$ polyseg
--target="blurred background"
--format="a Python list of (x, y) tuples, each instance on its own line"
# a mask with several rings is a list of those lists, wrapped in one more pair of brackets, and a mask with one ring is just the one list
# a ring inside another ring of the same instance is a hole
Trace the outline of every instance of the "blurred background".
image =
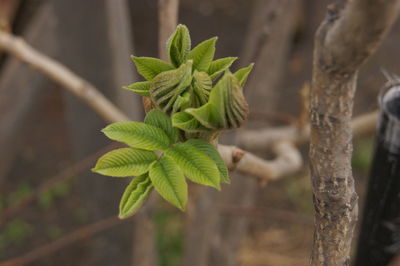
[[(96, 158), (114, 145), (100, 131), (106, 124), (93, 110), (59, 85), (15, 58), (0, 51), (0, 265), (9, 265), (5, 261), (16, 258), (27, 265), (48, 266), (91, 265), (142, 266), (209, 265), (213, 266), (238, 265), (261, 266), (308, 265), (313, 235), (313, 206), (307, 159), (307, 145), (301, 148), (305, 161), (303, 169), (295, 174), (261, 186), (254, 178), (232, 173), (232, 185), (224, 185), (221, 192), (190, 185), (190, 205), (186, 213), (182, 213), (157, 197), (151, 198), (148, 206), (131, 219), (120, 221), (116, 218), (119, 200), (127, 181), (90, 173)], [(233, 70), (255, 61), (255, 67), (244, 90), (252, 111), (246, 128), (293, 125), (298, 121), (302, 110), (301, 89), (310, 83), (314, 34), (331, 0), (181, 0), (179, 6), (178, 22), (187, 25), (190, 30), (193, 46), (207, 38), (218, 36), (216, 57), (240, 56), (233, 66)], [(22, 37), (36, 49), (57, 60), (91, 83), (127, 113), (132, 120), (142, 120), (144, 114), (141, 98), (120, 88), (139, 79), (129, 55), (158, 57), (159, 4), (165, 1), (149, 0), (0, 0), (0, 27)], [(355, 116), (377, 110), (377, 94), (386, 81), (381, 71), (381, 67), (391, 73), (399, 73), (400, 24), (397, 23), (379, 50), (363, 68), (360, 74), (355, 106)], [(355, 138), (353, 165), (358, 195), (363, 198), (373, 146), (373, 134)], [(220, 143), (235, 143), (235, 133), (226, 133)], [(252, 151), (266, 159), (272, 155), (265, 151)]]

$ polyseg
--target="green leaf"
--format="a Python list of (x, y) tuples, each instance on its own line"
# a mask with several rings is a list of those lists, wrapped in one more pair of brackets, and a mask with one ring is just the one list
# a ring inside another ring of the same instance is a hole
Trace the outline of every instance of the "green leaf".
[[(207, 100), (211, 90), (212, 85), (212, 81), (210, 77), (207, 73), (203, 72), (198, 72), (196, 69), (193, 74), (193, 90), (198, 100), (199, 100), (200, 106), (206, 104)], [(196, 107), (198, 106), (193, 106)]]
[(188, 28), (184, 25), (180, 24), (177, 27), (177, 28), (173, 34), (170, 37), (167, 42), (167, 53), (171, 62), (175, 67), (179, 67), (181, 64), (185, 62), (191, 48), (191, 41)]
[(192, 67), (192, 61), (188, 60), (185, 64), (183, 64), (177, 69), (161, 73), (154, 78), (151, 83), (150, 94), (153, 101), (163, 112), (170, 113), (176, 100), (179, 95), (183, 93), (190, 84), (192, 77), (191, 73)]
[(181, 169), (186, 177), (192, 181), (196, 183), (204, 185), (213, 187), (219, 190), (220, 188), (220, 175), (217, 167), (214, 161), (203, 152), (196, 148), (191, 145), (184, 143), (180, 143), (169, 149), (165, 151), (164, 155), (169, 157), (175, 161)]
[(125, 143), (130, 146), (134, 148), (142, 149), (147, 150), (165, 150), (172, 144), (169, 138), (165, 132), (157, 127), (138, 122), (120, 122), (109, 125), (101, 131), (110, 139)]
[(213, 81), (217, 79), (220, 75), (221, 74), (231, 66), (236, 59), (237, 61), (237, 57), (225, 57), (227, 58), (223, 58), (212, 61), (207, 71), (207, 72)]
[(180, 110), (183, 110), (190, 107), (191, 101), (191, 93), (188, 91), (184, 92), (181, 97), (180, 94), (176, 99), (174, 104), (173, 105), (172, 114), (174, 114)]
[(213, 89), (212, 89), (208, 103), (198, 108), (189, 108), (184, 111), (188, 113), (198, 120), (202, 125), (210, 129), (216, 130), (229, 129), (240, 127), (244, 122), (248, 114), (248, 106), (238, 81), (230, 72), (226, 72)]
[(170, 117), (161, 111), (156, 109), (152, 109), (152, 110), (148, 112), (144, 120), (144, 123), (157, 127), (163, 130), (168, 136), (171, 142), (171, 143), (175, 143), (177, 141), (178, 135), (178, 129), (173, 127), (172, 122)]
[(174, 67), (169, 64), (168, 63), (156, 58), (146, 57), (139, 57), (131, 56), (132, 59), (135, 64), (137, 70), (139, 74), (143, 76), (146, 80), (151, 80), (160, 73), (166, 71), (174, 69)]
[(240, 84), (241, 87), (244, 87), (244, 85), (246, 82), (249, 74), (253, 68), (254, 67), (254, 63), (251, 63), (249, 66), (242, 68), (237, 71), (233, 74), (238, 80)]
[(146, 97), (150, 97), (150, 92), (149, 94), (150, 86), (150, 81), (146, 81), (142, 82), (136, 82), (129, 85), (122, 87), (128, 90), (132, 91), (142, 96)]
[(188, 59), (192, 59), (193, 61), (193, 68), (199, 71), (207, 71), (214, 56), (215, 52), (215, 44), (217, 40), (217, 37), (214, 37), (205, 41), (204, 41), (196, 46), (188, 55)]
[(154, 162), (151, 166), (149, 171), (149, 175), (153, 185), (157, 192), (166, 200), (170, 203), (183, 211), (185, 210), (187, 199), (188, 190), (184, 175), (174, 160), (166, 156), (162, 156), (159, 161)]
[(141, 150), (133, 148), (120, 148), (112, 151), (102, 156), (97, 162), (95, 167), (91, 170), (100, 174), (117, 177), (121, 177), (134, 176), (141, 175), (147, 172), (151, 164), (157, 159), (157, 155), (153, 151), (149, 151)]
[(209, 156), (216, 164), (219, 170), (221, 178), (221, 182), (228, 183), (230, 183), (229, 174), (228, 170), (222, 158), (217, 150), (213, 145), (206, 141), (197, 139), (191, 139), (185, 142), (186, 143), (193, 146), (199, 150), (200, 150)]
[(153, 186), (149, 177), (148, 174), (146, 174), (133, 178), (132, 180), (124, 192), (120, 201), (119, 212), (119, 218), (124, 219), (135, 214), (138, 210), (144, 203), (147, 199), (151, 192), (153, 188)]
[(172, 117), (172, 122), (173, 126), (183, 130), (187, 132), (191, 132), (194, 133), (202, 131), (209, 131), (209, 129), (205, 127), (199, 122), (191, 115), (187, 113), (183, 112), (175, 113)]

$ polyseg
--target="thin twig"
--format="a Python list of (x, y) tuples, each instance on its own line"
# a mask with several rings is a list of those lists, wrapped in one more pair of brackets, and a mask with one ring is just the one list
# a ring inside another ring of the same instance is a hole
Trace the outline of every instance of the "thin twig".
[(108, 122), (126, 121), (130, 119), (122, 112), (91, 84), (77, 75), (67, 68), (58, 62), (37, 51), (22, 39), (0, 30), (0, 50), (3, 50), (13, 55), (44, 74), (54, 81), (60, 84), (66, 88), (71, 92), (84, 101), (91, 107), (104, 119)]
[(53, 242), (41, 246), (21, 256), (4, 261), (0, 262), (0, 266), (13, 266), (26, 265), (33, 262), (38, 260), (70, 245), (83, 240), (103, 231), (121, 224), (131, 220), (132, 219), (126, 219), (122, 220), (117, 217), (111, 217), (82, 227)]
[(280, 141), (273, 146), (273, 150), (276, 154), (276, 158), (270, 161), (264, 160), (248, 152), (246, 152), (234, 146), (219, 145), (218, 149), (221, 155), (229, 169), (236, 170), (242, 173), (251, 175), (265, 181), (271, 181), (295, 172), (299, 170), (303, 164), (301, 155), (291, 142), (284, 141)]
[[(302, 130), (297, 128), (294, 126), (287, 126), (271, 128), (264, 128), (256, 130), (241, 130), (239, 138), (239, 144), (247, 149), (263, 150), (269, 147), (274, 143), (281, 140), (286, 140), (301, 145), (309, 142), (310, 136), (310, 128), (308, 124)], [(378, 111), (373, 111), (373, 112), (361, 115), (352, 120), (351, 125), (354, 135), (357, 136), (364, 135), (375, 131), (378, 117)]]

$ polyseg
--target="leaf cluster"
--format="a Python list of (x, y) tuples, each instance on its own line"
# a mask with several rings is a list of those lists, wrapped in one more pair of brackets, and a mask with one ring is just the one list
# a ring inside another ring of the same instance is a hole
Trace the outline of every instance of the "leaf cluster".
[(252, 64), (233, 73), (228, 70), (237, 57), (230, 57), (214, 60), (216, 37), (204, 41), (192, 49), (189, 32), (186, 26), (180, 24), (167, 42), (168, 63), (157, 58), (143, 57), (132, 57), (137, 70), (147, 81), (135, 82), (125, 88), (151, 100), (156, 108), (146, 114), (144, 122), (121, 122), (112, 124), (103, 129), (103, 133), (110, 139), (128, 144), (129, 148), (123, 148), (111, 151), (100, 158), (93, 171), (105, 175), (117, 177), (126, 177), (135, 176), (125, 190), (120, 203), (120, 218), (125, 218), (134, 214), (143, 204), (153, 190), (157, 191), (164, 199), (181, 210), (185, 210), (188, 194), (186, 178), (195, 183), (220, 189), (220, 182), (229, 183), (228, 170), (217, 150), (210, 142), (215, 140), (222, 130), (240, 127), (247, 118), (248, 108), (242, 89), (253, 66)]

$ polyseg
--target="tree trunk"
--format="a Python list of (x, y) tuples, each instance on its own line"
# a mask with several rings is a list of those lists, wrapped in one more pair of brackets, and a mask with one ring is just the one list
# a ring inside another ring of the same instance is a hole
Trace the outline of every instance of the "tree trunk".
[(351, 131), (351, 119), (358, 68), (375, 50), (394, 21), (400, 6), (400, 1), (350, 0), (343, 8), (340, 4), (330, 6), (328, 15), (316, 34), (310, 108), (311, 131), (310, 148), (310, 160), (311, 176), (313, 187), (315, 212), (315, 224), (314, 245), (311, 260), (311, 265), (350, 265), (351, 242), (355, 225), (357, 220), (357, 195), (354, 189), (354, 181), (351, 170), (351, 156), (352, 152)]

